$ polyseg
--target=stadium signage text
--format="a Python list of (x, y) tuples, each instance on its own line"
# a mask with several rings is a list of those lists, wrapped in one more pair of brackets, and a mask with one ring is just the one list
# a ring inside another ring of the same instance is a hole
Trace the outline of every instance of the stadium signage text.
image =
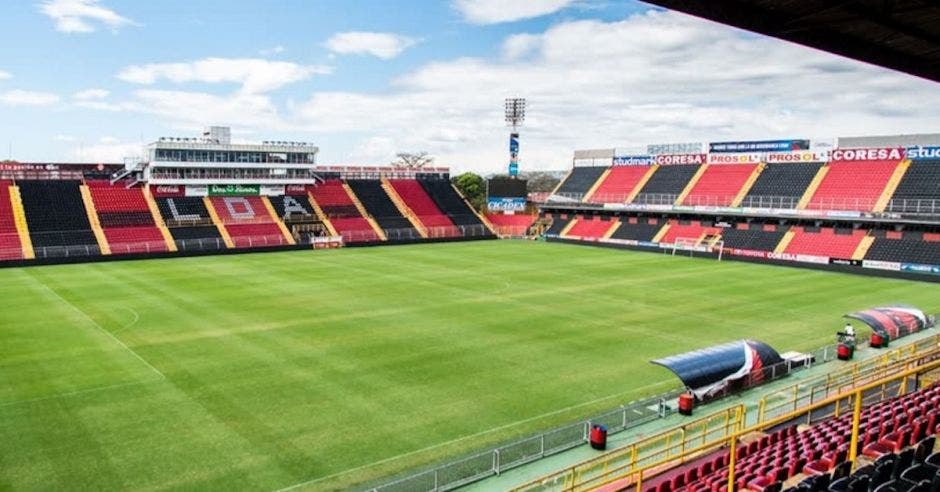
[(229, 196), (252, 195), (256, 196), (260, 194), (260, 189), (258, 185), (210, 185), (208, 191), (209, 196)]
[(664, 155), (657, 155), (655, 159), (655, 163), (661, 165), (674, 165), (697, 164), (702, 164), (706, 162), (706, 154), (668, 154)]
[(305, 185), (287, 185), (286, 190), (287, 194), (305, 194), (306, 190)]
[(650, 155), (629, 155), (627, 156), (615, 156), (613, 159), (613, 166), (626, 166), (649, 165), (654, 164), (654, 158)]
[(865, 268), (894, 271), (901, 271), (901, 263), (895, 262), (882, 261), (874, 260), (863, 260), (861, 265)]
[(162, 185), (154, 187), (154, 195), (160, 197), (180, 197), (185, 195), (185, 191), (183, 186), (175, 185)]
[(526, 198), (520, 197), (489, 197), (487, 201), (487, 206), (490, 210), (507, 211), (520, 211), (525, 210)]
[(767, 153), (765, 157), (765, 162), (770, 163), (785, 163), (808, 162), (825, 162), (829, 160), (829, 152), (827, 151), (818, 152), (810, 151), (796, 151), (792, 152), (775, 152)]
[(752, 164), (761, 162), (763, 156), (759, 153), (719, 154), (708, 154), (707, 162), (710, 164)]
[(835, 149), (832, 153), (832, 161), (858, 161), (881, 160), (902, 160), (905, 156), (904, 148), (858, 148), (856, 149)]
[(809, 140), (769, 140), (767, 141), (749, 141), (727, 142), (715, 142), (709, 144), (709, 153), (729, 153), (752, 152), (761, 152), (803, 150), (809, 149)]
[(910, 147), (906, 149), (906, 158), (913, 160), (940, 159), (940, 147), (936, 146), (932, 146), (924, 147), (919, 146), (915, 147)]

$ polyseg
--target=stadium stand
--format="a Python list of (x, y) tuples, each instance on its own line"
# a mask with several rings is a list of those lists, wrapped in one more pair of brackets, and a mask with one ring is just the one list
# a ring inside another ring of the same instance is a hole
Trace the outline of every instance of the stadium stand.
[(599, 216), (595, 216), (577, 219), (563, 235), (564, 237), (568, 237), (584, 239), (595, 239), (605, 238), (612, 228), (617, 225), (617, 221), (607, 220)]
[(794, 208), (804, 194), (823, 164), (816, 162), (798, 163), (777, 163), (767, 164), (741, 202), (741, 206), (748, 207), (771, 208)]
[(218, 228), (213, 222), (202, 198), (196, 197), (159, 197), (155, 199), (161, 215), (171, 235), (180, 251), (225, 249), (226, 245)]
[(902, 212), (940, 213), (940, 172), (940, 161), (914, 161), (907, 170), (891, 197), (892, 202), (889, 211)]
[(760, 170), (758, 164), (730, 164), (720, 165), (709, 165), (682, 202), (683, 205), (706, 206), (731, 206), (736, 204), (742, 191), (754, 174)]
[(864, 259), (871, 260), (898, 262), (907, 262), (919, 264), (932, 265), (940, 264), (940, 239), (934, 234), (915, 232), (907, 232), (879, 231), (875, 230), (872, 234), (875, 238)]
[(669, 244), (675, 243), (677, 239), (691, 239), (700, 242), (704, 240), (709, 236), (716, 237), (720, 235), (721, 229), (711, 225), (707, 225), (698, 220), (686, 221), (670, 220), (664, 228), (660, 231), (658, 240), (662, 243)]
[(556, 195), (564, 196), (580, 200), (595, 184), (608, 168), (600, 166), (590, 166), (586, 167), (574, 167), (568, 175), (555, 191)]
[(558, 236), (568, 225), (574, 218), (573, 216), (569, 216), (562, 218), (559, 216), (553, 216), (551, 225), (544, 233), (545, 235), (554, 236)]
[(858, 162), (833, 162), (827, 165), (827, 172), (810, 199), (806, 208), (816, 210), (854, 210), (873, 211), (886, 188), (899, 163), (895, 161), (860, 161)]
[(740, 223), (737, 227), (725, 228), (721, 229), (721, 235), (725, 247), (758, 251), (774, 251), (775, 247), (780, 243), (786, 231), (786, 228), (781, 228), (774, 225), (753, 223), (753, 224)]
[(467, 226), (472, 229), (479, 229), (478, 235), (483, 235), (486, 228), (480, 218), (470, 207), (464, 199), (451, 184), (449, 180), (441, 178), (437, 179), (418, 179), (421, 185), (440, 210), (444, 212), (456, 226)]
[(164, 237), (157, 224), (141, 187), (125, 188), (123, 182), (112, 186), (108, 181), (86, 180), (97, 213), (99, 222), (107, 239), (112, 254), (121, 254), (168, 251), (168, 247)]
[(393, 179), (388, 181), (405, 204), (428, 230), (429, 236), (434, 237), (457, 237), (461, 235), (460, 230), (454, 226), (452, 221), (438, 206), (425, 190), (421, 183), (414, 179)]
[(380, 241), (379, 237), (367, 219), (361, 214), (341, 181), (337, 179), (331, 179), (307, 189), (310, 194), (337, 233), (343, 236), (344, 241), (351, 243), (360, 242), (371, 242)]
[(637, 187), (643, 184), (644, 180), (650, 172), (656, 169), (651, 166), (613, 166), (592, 194), (586, 201), (593, 203), (622, 203), (630, 201), (634, 195)]
[(81, 182), (76, 180), (39, 180), (35, 181), (17, 181), (35, 253), (37, 258), (84, 255), (88, 256), (101, 254), (99, 243), (92, 229), (80, 189)]
[(272, 215), (264, 201), (267, 197), (248, 196), (246, 197), (210, 197), (211, 204), (221, 223), (230, 236), (235, 247), (254, 247), (277, 246), (291, 243), (277, 223), (277, 218)]
[(847, 259), (854, 258), (856, 252), (866, 236), (866, 230), (837, 230), (830, 227), (816, 228), (796, 226), (790, 229), (792, 236), (784, 249), (784, 253), (824, 256)]
[(375, 220), (389, 238), (415, 238), (419, 237), (418, 233), (411, 221), (403, 215), (382, 187), (381, 180), (350, 179), (347, 183), (359, 199), (366, 210)]
[(0, 260), (6, 260), (19, 259), (23, 258), (23, 252), (21, 242), (16, 224), (16, 220), (11, 199), (11, 190), (13, 183), (10, 181), (0, 180)]
[(674, 165), (659, 167), (653, 174), (632, 202), (643, 204), (673, 204), (700, 167), (696, 165)]
[(621, 217), (619, 226), (613, 233), (611, 237), (613, 239), (643, 241), (652, 241), (662, 227), (661, 219), (642, 217)]
[(306, 194), (287, 194), (282, 196), (268, 197), (278, 218), (285, 220), (292, 217), (298, 217), (311, 219), (317, 217)]
[(496, 229), (498, 234), (508, 236), (521, 236), (526, 235), (529, 228), (535, 221), (538, 216), (526, 214), (514, 214), (488, 213), (486, 216), (488, 220)]

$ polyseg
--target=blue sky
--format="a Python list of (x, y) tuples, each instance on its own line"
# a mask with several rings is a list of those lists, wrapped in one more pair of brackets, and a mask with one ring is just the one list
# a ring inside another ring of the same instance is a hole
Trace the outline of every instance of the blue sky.
[(644, 143), (751, 138), (805, 137), (937, 131), (934, 116), (940, 108), (940, 88), (936, 84), (634, 2), (573, 0), (333, 1), (289, 0), (226, 2), (199, 0), (146, 2), (126, 0), (10, 0), (0, 22), (0, 149), (21, 161), (115, 160), (138, 153), (139, 145), (165, 135), (192, 136), (208, 123), (231, 126), (237, 141), (280, 139), (314, 141), (321, 147), (321, 163), (385, 164), (399, 151), (428, 151), (456, 170), (497, 171), (505, 167), (506, 130), (501, 119), (503, 97), (528, 96), (531, 110), (522, 137), (522, 169), (561, 169), (568, 165), (574, 148), (629, 147)]

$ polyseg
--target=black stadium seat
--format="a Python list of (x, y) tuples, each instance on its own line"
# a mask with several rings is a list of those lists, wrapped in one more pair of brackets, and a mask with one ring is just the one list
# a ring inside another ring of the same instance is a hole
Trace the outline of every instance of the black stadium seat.
[(632, 202), (642, 204), (672, 204), (681, 193), (700, 167), (696, 165), (674, 165), (670, 166), (661, 166), (655, 171), (636, 197)]
[(18, 181), (30, 235), (37, 257), (70, 256), (83, 254), (94, 255), (100, 254), (96, 237), (92, 231), (80, 190), (81, 182), (72, 180), (54, 181)]
[(793, 208), (803, 195), (823, 163), (774, 163), (766, 165), (741, 203), (741, 207), (784, 208)]

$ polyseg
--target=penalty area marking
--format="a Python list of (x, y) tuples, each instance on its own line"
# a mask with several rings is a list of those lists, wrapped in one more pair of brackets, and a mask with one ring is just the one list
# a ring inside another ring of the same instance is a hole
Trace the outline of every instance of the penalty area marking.
[(37, 397), (0, 403), (0, 408), (22, 404), (31, 403), (61, 398), (85, 394), (102, 391), (119, 388), (146, 384), (163, 380), (163, 378), (143, 381), (136, 381), (89, 388), (65, 392), (41, 397)]
[(167, 379), (164, 374), (113, 334), (104, 328), (86, 313), (71, 302), (67, 300), (46, 284), (32, 275), (28, 276), (50, 293), (83, 317), (87, 320), (95, 327), (133, 355), (148, 367), (162, 379)]
[(384, 459), (345, 470), (329, 475), (309, 480), (276, 490), (276, 492), (285, 492), (310, 485), (333, 478), (390, 462), (409, 456), (417, 454), (502, 430), (533, 421), (563, 413), (575, 409), (615, 398), (630, 393), (640, 391), (668, 383), (669, 382), (659, 382), (647, 385), (625, 392), (609, 395), (561, 409), (513, 422), (496, 427), (473, 434), (461, 437)]

